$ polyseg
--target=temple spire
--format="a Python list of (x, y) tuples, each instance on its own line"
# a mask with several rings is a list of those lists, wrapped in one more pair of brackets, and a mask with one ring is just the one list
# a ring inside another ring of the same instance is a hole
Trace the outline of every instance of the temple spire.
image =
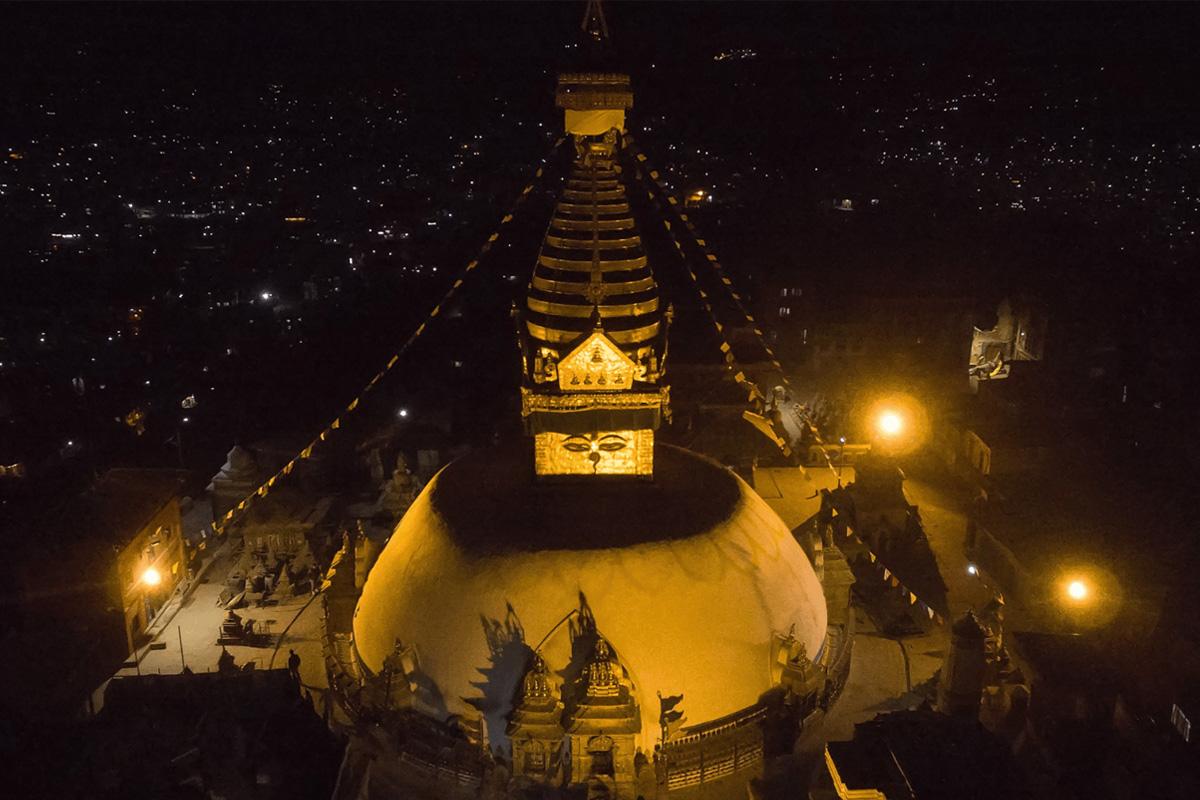
[(606, 42), (609, 38), (609, 32), (601, 0), (588, 0), (580, 28), (596, 42)]
[[(634, 103), (628, 74), (611, 72), (560, 73), (555, 103), (564, 110), (564, 128), (574, 141), (575, 158), (546, 233), (525, 301), (521, 341), (525, 362), (522, 411), (527, 431), (535, 437), (535, 470), (539, 476), (653, 476), (654, 433), (668, 413), (668, 390), (663, 380), (667, 324), (625, 183), (628, 174), (624, 148), (625, 113)], [(606, 42), (607, 26), (598, 0), (592, 0), (584, 17), (584, 30), (592, 32), (597, 43)]]

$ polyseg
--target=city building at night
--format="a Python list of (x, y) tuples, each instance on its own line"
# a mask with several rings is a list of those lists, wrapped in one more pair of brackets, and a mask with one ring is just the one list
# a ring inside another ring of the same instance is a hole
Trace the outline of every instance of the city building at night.
[(74, 564), (90, 561), (120, 599), (127, 651), (132, 651), (140, 642), (145, 630), (176, 587), (186, 576), (187, 566), (180, 511), (180, 495), (185, 477), (176, 471), (114, 469), (106, 473), (64, 511), (58, 522), (64, 536), (68, 528), (89, 539), (107, 539), (111, 544), (111, 557), (96, 561), (94, 552), (79, 561), (67, 554), (65, 563)]
[(79, 709), (92, 689), (146, 641), (146, 631), (178, 586), (187, 579), (188, 555), (182, 532), (180, 502), (186, 476), (174, 470), (113, 469), (100, 476), (82, 493), (70, 499), (39, 528), (39, 557), (25, 568), (15, 601), (20, 625), (7, 642), (24, 653), (38, 640), (42, 651), (54, 653), (53, 660), (14, 659), (5, 669), (4, 699), (12, 708)]
[(974, 381), (1000, 379), (1008, 377), (1011, 361), (1040, 361), (1044, 351), (1047, 322), (1044, 308), (1027, 298), (1018, 298), (1016, 304), (1006, 298), (998, 307), (996, 324), (988, 329), (973, 328), (969, 371)]

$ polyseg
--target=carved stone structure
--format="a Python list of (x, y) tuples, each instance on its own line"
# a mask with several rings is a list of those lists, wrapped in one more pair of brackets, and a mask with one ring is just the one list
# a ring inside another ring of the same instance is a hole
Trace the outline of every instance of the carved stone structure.
[(419, 480), (411, 473), (406, 457), (402, 454), (397, 457), (397, 462), (391, 477), (383, 486), (378, 503), (380, 513), (387, 515), (391, 522), (397, 521), (415, 499), (421, 488)]
[(951, 647), (942, 670), (938, 688), (938, 710), (948, 715), (969, 718), (978, 718), (980, 704), (986, 672), (986, 632), (973, 612), (969, 611), (952, 626)]
[(559, 688), (551, 683), (551, 676), (541, 656), (534, 654), (532, 662), (522, 681), (521, 700), (512, 713), (507, 731), (512, 743), (513, 776), (526, 777), (538, 783), (550, 783), (560, 776), (562, 767), (560, 757), (564, 733), (561, 722), (563, 706), (559, 698)]
[(255, 456), (250, 451), (236, 444), (228, 453), (226, 461), (207, 487), (213, 507), (214, 518), (219, 519), (255, 490), (263, 477)]
[(569, 736), (570, 774), (573, 783), (597, 783), (614, 790), (610, 793), (620, 797), (631, 796), (636, 776), (634, 768), (635, 736), (640, 730), (640, 714), (631, 683), (603, 638), (596, 638), (593, 654), (587, 664), (576, 692), (576, 700), (568, 711), (570, 721), (566, 728)]

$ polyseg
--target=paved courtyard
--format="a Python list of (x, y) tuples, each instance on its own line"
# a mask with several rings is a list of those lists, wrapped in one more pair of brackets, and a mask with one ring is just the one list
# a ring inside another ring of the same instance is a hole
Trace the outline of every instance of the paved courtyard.
[[(136, 666), (123, 667), (114, 677), (153, 674), (178, 674), (186, 666), (194, 672), (215, 671), (223, 648), (217, 642), (218, 631), (226, 613), (219, 603), (224, 577), (235, 564), (230, 545), (226, 543), (215, 554), (214, 561), (186, 598), (165, 608), (151, 630), (161, 628), (150, 642), (138, 649)], [(328, 685), (322, 652), (324, 624), (321, 598), (305, 593), (272, 606), (257, 608), (252, 605), (236, 610), (243, 620), (254, 619), (257, 629), (271, 634), (276, 645), (257, 647), (234, 645), (225, 646), (238, 666), (253, 662), (256, 669), (286, 668), (290, 648), (301, 656), (301, 683), (312, 692), (318, 712), (322, 693)], [(95, 694), (98, 710), (102, 702), (103, 686)]]

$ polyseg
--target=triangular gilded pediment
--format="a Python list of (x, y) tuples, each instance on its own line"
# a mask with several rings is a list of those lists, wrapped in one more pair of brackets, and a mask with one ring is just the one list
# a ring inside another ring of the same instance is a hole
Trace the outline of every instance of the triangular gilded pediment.
[(564, 391), (605, 391), (626, 390), (631, 388), (637, 365), (620, 350), (618, 346), (601, 331), (595, 331), (558, 363), (559, 388)]

